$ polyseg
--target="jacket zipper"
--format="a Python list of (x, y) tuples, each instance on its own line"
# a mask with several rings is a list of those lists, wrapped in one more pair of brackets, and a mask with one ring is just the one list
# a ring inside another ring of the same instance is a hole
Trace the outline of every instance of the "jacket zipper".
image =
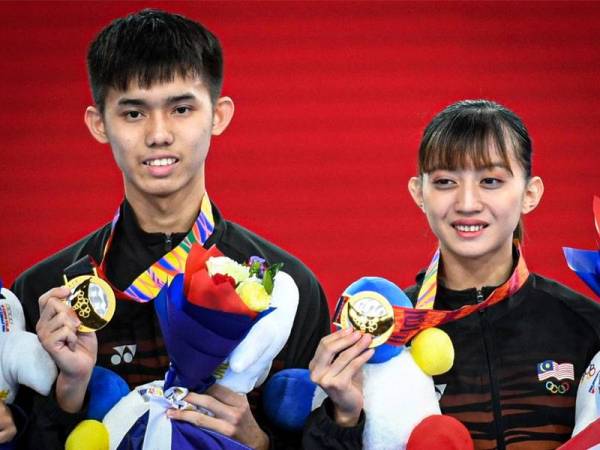
[(165, 251), (169, 251), (172, 250), (172, 234), (165, 234), (165, 240), (164, 245)]
[[(485, 309), (480, 311), (480, 321), (483, 333), (484, 348), (485, 348), (492, 400), (493, 415), (497, 438), (497, 450), (504, 450), (505, 446), (503, 428), (501, 423), (502, 419), (500, 403), (499, 387), (495, 375), (496, 370), (493, 367), (493, 345), (488, 332), (490, 332), (486, 316), (486, 312)], [(484, 301), (484, 297), (481, 289), (477, 289), (476, 298), (477, 303), (480, 303)]]

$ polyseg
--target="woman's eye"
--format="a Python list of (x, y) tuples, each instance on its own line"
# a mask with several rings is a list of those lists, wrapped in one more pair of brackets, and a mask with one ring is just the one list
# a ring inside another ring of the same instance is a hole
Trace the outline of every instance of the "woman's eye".
[(434, 179), (433, 183), (435, 186), (443, 188), (452, 186), (455, 184), (453, 180), (444, 178), (440, 178), (435, 180)]
[(497, 178), (488, 177), (483, 179), (482, 178), (481, 184), (487, 187), (498, 187), (502, 185), (503, 181)]

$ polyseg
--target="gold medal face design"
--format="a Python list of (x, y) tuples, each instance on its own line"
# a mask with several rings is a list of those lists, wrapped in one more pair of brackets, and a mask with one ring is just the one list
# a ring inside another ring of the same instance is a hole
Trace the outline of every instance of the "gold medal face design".
[(91, 332), (96, 331), (104, 327), (112, 319), (115, 309), (115, 295), (110, 285), (100, 278), (94, 275), (82, 275), (66, 281), (66, 285), (71, 289), (72, 293), (68, 300), (69, 305), (76, 313), (81, 323), (78, 331), (85, 332)]
[(374, 336), (369, 348), (376, 347), (386, 342), (391, 335), (394, 327), (394, 315), (392, 306), (384, 296), (376, 292), (370, 291), (364, 291), (349, 297), (343, 307), (340, 318), (340, 321), (343, 328), (351, 327), (363, 333), (368, 333)]

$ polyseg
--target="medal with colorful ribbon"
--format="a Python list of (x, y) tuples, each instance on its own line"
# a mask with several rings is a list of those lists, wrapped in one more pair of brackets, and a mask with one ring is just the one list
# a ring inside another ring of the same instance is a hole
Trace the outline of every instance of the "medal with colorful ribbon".
[[(440, 253), (438, 248), (429, 265), (419, 292), (415, 308), (410, 308), (390, 305), (385, 298), (379, 294), (370, 292), (362, 293), (360, 298), (350, 295), (342, 295), (339, 300), (334, 315), (334, 323), (338, 323), (343, 327), (351, 327), (364, 333), (369, 333), (374, 336), (372, 347), (385, 343), (395, 346), (403, 346), (422, 330), (460, 319), (489, 307), (509, 297), (522, 287), (529, 275), (520, 247), (517, 247), (518, 261), (516, 266), (508, 280), (498, 287), (481, 303), (463, 306), (455, 310), (434, 310), (433, 307), (437, 290)], [(393, 321), (390, 325), (390, 316)], [(391, 309), (392, 313), (387, 312)]]

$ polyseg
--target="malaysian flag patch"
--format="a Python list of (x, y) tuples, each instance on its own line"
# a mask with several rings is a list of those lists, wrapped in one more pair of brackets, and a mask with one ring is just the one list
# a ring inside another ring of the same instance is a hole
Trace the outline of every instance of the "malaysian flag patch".
[(537, 364), (537, 369), (538, 379), (541, 381), (551, 378), (556, 378), (557, 380), (561, 380), (565, 379), (574, 380), (574, 369), (573, 364), (569, 363), (565, 363), (559, 364), (552, 360), (546, 360), (542, 362)]

